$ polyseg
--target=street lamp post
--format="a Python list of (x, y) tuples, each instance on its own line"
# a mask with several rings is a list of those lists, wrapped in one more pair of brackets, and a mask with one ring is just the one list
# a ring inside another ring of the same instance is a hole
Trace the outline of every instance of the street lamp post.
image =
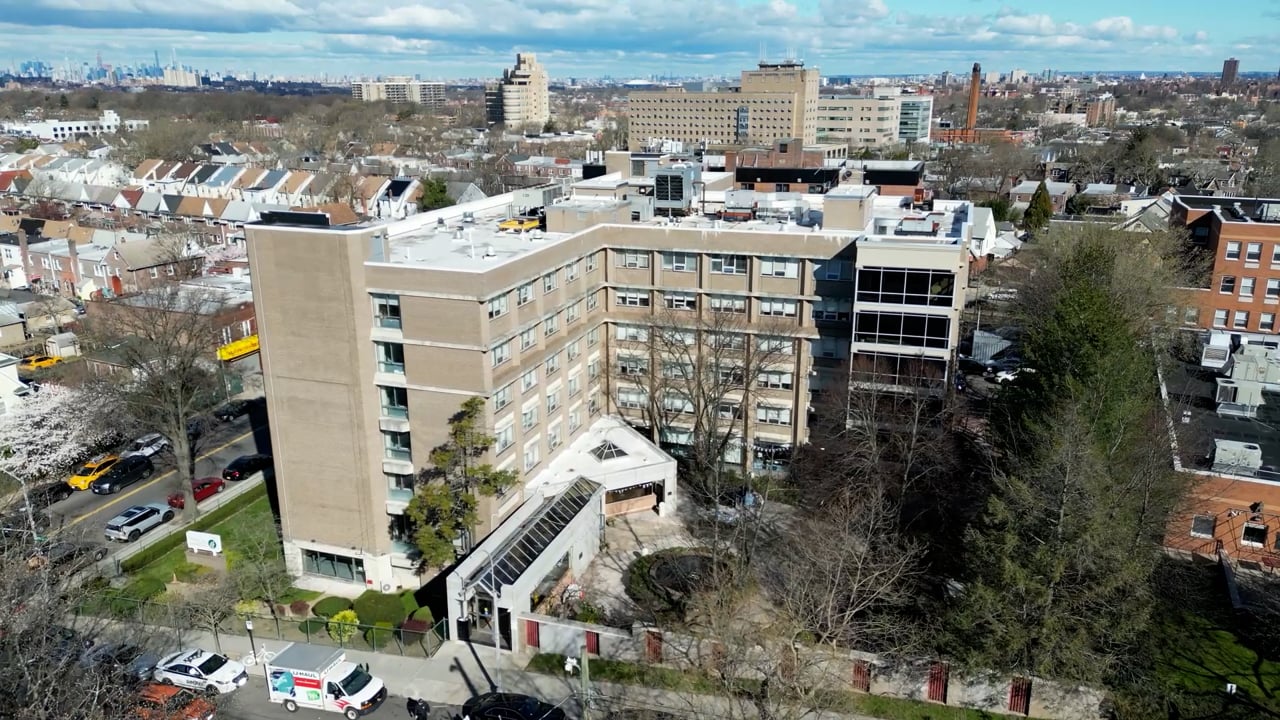
[[(246, 617), (244, 622), (250, 644), (251, 654), (255, 659), (254, 661), (257, 662), (259, 657), (257, 653), (256, 647), (253, 634), (253, 623), (252, 618)], [(267, 679), (268, 690), (270, 690), (270, 681), (268, 671), (265, 662), (262, 662), (264, 674), (264, 679)]]

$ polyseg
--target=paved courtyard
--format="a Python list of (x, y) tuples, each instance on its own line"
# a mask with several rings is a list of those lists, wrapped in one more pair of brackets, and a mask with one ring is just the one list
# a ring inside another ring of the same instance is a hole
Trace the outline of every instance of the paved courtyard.
[(637, 557), (671, 547), (684, 547), (698, 544), (689, 535), (680, 517), (660, 517), (652, 513), (638, 513), (613, 518), (606, 524), (605, 539), (607, 546), (602, 549), (578, 583), (583, 588), (585, 601), (601, 609), (610, 623), (635, 617), (637, 609), (625, 592), (624, 579), (628, 567)]

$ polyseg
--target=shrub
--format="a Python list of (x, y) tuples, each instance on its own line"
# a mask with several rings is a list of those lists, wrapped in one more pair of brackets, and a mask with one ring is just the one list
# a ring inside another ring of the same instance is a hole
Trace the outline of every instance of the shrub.
[(410, 644), (420, 642), (425, 635), (431, 631), (432, 623), (428, 620), (409, 619), (403, 622), (399, 630), (401, 643)]
[(234, 606), (234, 611), (237, 616), (246, 617), (258, 614), (261, 608), (261, 603), (255, 599), (241, 599), (236, 602)]
[(325, 620), (320, 618), (310, 618), (299, 623), (299, 629), (309, 641), (313, 638), (326, 631), (327, 624)]
[(404, 612), (403, 617), (412, 617), (420, 607), (416, 599), (416, 591), (410, 590), (401, 592), (400, 597)]
[(593, 624), (599, 624), (603, 618), (603, 613), (601, 609), (596, 606), (586, 602), (582, 602), (573, 619), (579, 622)]
[(389, 623), (383, 622), (377, 622), (375, 626), (365, 631), (365, 639), (373, 649), (378, 649), (387, 647), (395, 642), (395, 631), (394, 626)]
[(329, 636), (336, 641), (344, 644), (350, 640), (357, 632), (360, 619), (354, 610), (346, 609), (340, 611), (329, 617), (326, 627)]
[(382, 593), (374, 590), (367, 590), (354, 601), (354, 610), (366, 623), (375, 625), (386, 622), (390, 627), (395, 627), (407, 616), (400, 596)]
[(312, 607), (312, 611), (316, 616), (324, 618), (331, 618), (340, 612), (352, 609), (353, 605), (351, 601), (346, 598), (331, 596), (320, 600)]
[(298, 616), (306, 616), (310, 611), (310, 603), (304, 600), (295, 600), (289, 604), (289, 610), (291, 614)]
[(434, 625), (434, 619), (429, 607), (424, 606), (415, 611), (412, 615), (412, 620), (417, 621), (425, 622), (429, 625)]

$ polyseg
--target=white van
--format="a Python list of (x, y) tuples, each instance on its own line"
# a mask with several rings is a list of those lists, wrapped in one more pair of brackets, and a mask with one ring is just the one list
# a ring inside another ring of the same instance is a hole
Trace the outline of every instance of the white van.
[(341, 713), (349, 720), (354, 720), (377, 709), (388, 695), (383, 681), (370, 675), (362, 668), (346, 660), (345, 653), (339, 649), (292, 643), (266, 663), (269, 679), (269, 698), (272, 702), (281, 703), (288, 712), (295, 712), (301, 707)]

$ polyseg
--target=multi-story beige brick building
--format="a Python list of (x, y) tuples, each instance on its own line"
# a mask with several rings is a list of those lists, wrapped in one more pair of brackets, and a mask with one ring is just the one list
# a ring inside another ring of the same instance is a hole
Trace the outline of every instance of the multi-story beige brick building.
[[(520, 234), (498, 228), (509, 215), (527, 210), (530, 190), (427, 213), (393, 223), (316, 228), (289, 214), (247, 228), (287, 560), (291, 570), (313, 585), (346, 581), (388, 590), (419, 584), (405, 508), (432, 449), (445, 440), (449, 419), (467, 397), (485, 398), (485, 424), (497, 441), (482, 461), (520, 474), (519, 486), (499, 498), (480, 498), (480, 544), (448, 578), (451, 598), (473, 598), (491, 563), (516, 591), (499, 594), (505, 612), (529, 611), (529, 588), (562, 560), (577, 570), (594, 553), (603, 516), (628, 512), (671, 512), (677, 500), (675, 462), (649, 438), (676, 454), (689, 442), (690, 399), (677, 394), (649, 397), (675, 362), (651, 341), (660, 334), (686, 348), (769, 353), (768, 364), (726, 396), (716, 411), (735, 434), (724, 459), (753, 473), (776, 470), (793, 446), (806, 442), (814, 394), (847, 392), (849, 382), (889, 386), (946, 385), (966, 287), (970, 205), (956, 200), (913, 207), (907, 198), (877, 196), (876, 188), (851, 184), (825, 194), (822, 228), (758, 221), (727, 223), (701, 216), (632, 222), (632, 197), (583, 195), (546, 202), (546, 229)], [(508, 555), (549, 512), (560, 520), (513, 571)], [(449, 616), (475, 617), (465, 601)], [(652, 411), (655, 406), (666, 416), (658, 433)]]
[(375, 81), (353, 81), (351, 87), (353, 99), (366, 102), (386, 101), (395, 104), (415, 103), (431, 109), (439, 109), (445, 105), (445, 84), (441, 82), (422, 82), (406, 76), (394, 76)]
[(847, 141), (855, 147), (880, 147), (898, 143), (901, 106), (897, 97), (871, 97), (826, 95), (819, 98), (816, 121), (817, 135), (825, 140), (839, 138)]
[(550, 120), (549, 79), (545, 69), (538, 62), (533, 53), (518, 53), (515, 66), (504, 71), (502, 80), (488, 85), (485, 90), (486, 116), (490, 124), (501, 124), (517, 129), (527, 126), (542, 126)]
[(629, 140), (631, 150), (640, 150), (656, 139), (680, 141), (692, 145), (705, 142), (710, 145), (770, 144), (779, 139), (798, 138), (805, 144), (814, 144), (817, 138), (816, 121), (820, 76), (817, 68), (805, 68), (801, 62), (788, 61), (779, 63), (759, 62), (758, 69), (742, 71), (739, 86), (721, 91), (691, 92), (679, 87), (630, 93), (628, 100)]

